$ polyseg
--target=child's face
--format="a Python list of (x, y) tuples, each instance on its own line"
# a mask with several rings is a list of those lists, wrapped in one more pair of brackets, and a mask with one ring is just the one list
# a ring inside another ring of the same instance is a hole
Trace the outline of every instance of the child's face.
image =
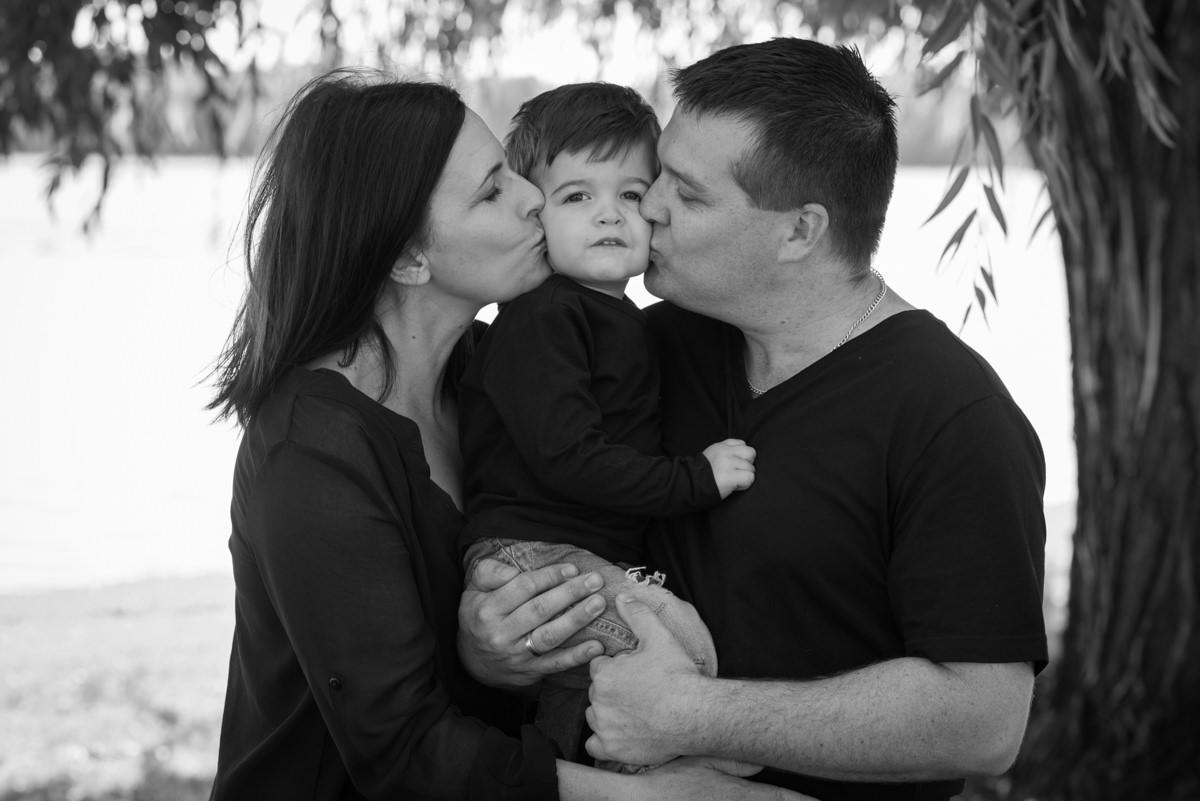
[(530, 178), (545, 194), (545, 205), (539, 217), (545, 230), (549, 261), (556, 271), (594, 289), (621, 298), (628, 278), (644, 273), (648, 265), (651, 227), (638, 211), (640, 200), (655, 178), (653, 152), (644, 142), (606, 161), (589, 161), (587, 152), (558, 154), (551, 165), (536, 167)]

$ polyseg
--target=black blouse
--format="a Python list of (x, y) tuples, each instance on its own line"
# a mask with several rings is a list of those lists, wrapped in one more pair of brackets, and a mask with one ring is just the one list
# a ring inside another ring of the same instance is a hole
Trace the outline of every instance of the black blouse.
[(476, 684), (458, 662), (456, 651), (457, 609), (462, 583), (454, 546), (464, 520), (447, 495), (431, 480), (417, 425), (358, 392), (339, 373), (295, 368), (286, 374), (245, 432), (237, 459), (233, 492), (231, 549), (236, 587), (236, 621), (213, 799), (504, 798), (558, 798), (553, 747), (523, 720), (522, 703)]

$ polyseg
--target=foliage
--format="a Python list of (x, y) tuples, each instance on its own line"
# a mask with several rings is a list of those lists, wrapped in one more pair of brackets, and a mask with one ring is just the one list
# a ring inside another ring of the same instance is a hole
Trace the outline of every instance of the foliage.
[[(256, 0), (8, 0), (0, 5), (0, 154), (9, 154), (18, 143), (38, 142), (50, 149), (51, 178), (47, 193), (53, 194), (63, 177), (93, 155), (103, 162), (104, 187), (116, 158), (127, 153), (145, 157), (198, 136), (222, 156), (229, 145), (230, 120), (263, 92), (260, 59), (302, 34), (275, 29)], [(838, 37), (860, 28), (879, 32), (905, 23), (916, 29), (926, 24), (920, 12), (929, 2), (799, 0), (764, 4), (741, 0), (513, 0), (313, 0), (296, 26), (313, 40), (311, 72), (341, 64), (377, 65), (453, 75), (470, 52), (495, 48), (508, 24), (523, 17), (547, 23), (569, 14), (583, 38), (601, 60), (612, 58), (610, 34), (616, 17), (630, 14), (651, 34), (670, 27), (690, 50), (661, 48), (665, 66), (766, 31), (813, 32), (823, 28)], [(188, 128), (172, 121), (171, 98), (182, 86), (189, 95)]]
[(229, 75), (226, 63), (216, 52), (206, 36), (227, 16), (242, 24), (240, 3), (214, 0), (144, 0), (7, 0), (0, 9), (0, 153), (10, 153), (17, 136), (48, 134), (54, 148), (48, 160), (53, 169), (48, 191), (53, 194), (65, 172), (78, 169), (88, 155), (98, 155), (104, 163), (103, 181), (106, 188), (114, 158), (126, 152), (149, 157), (162, 143), (165, 130), (162, 116), (164, 82), (172, 65), (186, 66), (203, 80), (203, 121), (213, 129), (212, 140), (220, 152), (224, 139), (218, 105), (227, 99), (223, 82)]

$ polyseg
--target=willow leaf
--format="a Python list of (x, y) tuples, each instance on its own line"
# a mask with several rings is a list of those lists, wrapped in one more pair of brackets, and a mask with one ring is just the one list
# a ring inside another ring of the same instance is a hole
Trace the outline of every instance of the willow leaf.
[(965, 182), (968, 171), (968, 167), (964, 165), (959, 171), (952, 184), (946, 192), (936, 209), (922, 225), (927, 224), (944, 211), (957, 195)]
[(980, 132), (981, 124), (982, 112), (978, 95), (974, 93), (970, 99), (970, 109), (971, 125), (973, 137), (973, 144), (977, 146)]
[(1045, 222), (1052, 217), (1053, 208), (1048, 205), (1047, 207), (1040, 216), (1031, 233), (1029, 238), (1029, 242), (1032, 243), (1038, 232)]
[(1003, 156), (995, 129), (989, 118), (985, 115), (981, 115), (982, 133), (993, 163), (996, 167), (1001, 187), (1004, 188), (1004, 171)]
[(973, 210), (964, 220), (960, 226), (949, 239), (939, 259), (938, 264), (940, 265), (952, 248), (955, 253), (961, 245), (966, 231), (969, 226), (975, 219), (977, 211)]
[(957, 39), (971, 18), (975, 4), (974, 0), (961, 0), (948, 8), (944, 18), (925, 43), (922, 49), (922, 55), (926, 57), (938, 53), (947, 45)]
[(1007, 227), (1005, 217), (1001, 209), (994, 191), (990, 185), (984, 185), (985, 194), (992, 212), (1000, 226), (1005, 236), (1007, 236)]
[(986, 326), (990, 329), (990, 324), (987, 313), (987, 297), (977, 283), (974, 287), (975, 296)]
[(1006, 0), (983, 0), (983, 3), (990, 17), (998, 18), (1004, 22), (1009, 23), (1015, 23), (1016, 19), (1011, 8)]
[(1039, 94), (1043, 97), (1049, 97), (1052, 91), (1055, 74), (1057, 51), (1057, 46), (1054, 39), (1050, 38), (1046, 41), (1046, 46), (1042, 54), (1042, 61), (1039, 78)]
[(918, 96), (923, 95), (941, 86), (946, 80), (959, 66), (963, 60), (966, 54), (966, 50), (962, 50), (956, 55), (952, 61), (940, 70), (926, 83), (919, 89)]
[(994, 301), (997, 300), (996, 291), (994, 281), (994, 276), (991, 270), (987, 267), (980, 265), (980, 271), (983, 277), (988, 291)]

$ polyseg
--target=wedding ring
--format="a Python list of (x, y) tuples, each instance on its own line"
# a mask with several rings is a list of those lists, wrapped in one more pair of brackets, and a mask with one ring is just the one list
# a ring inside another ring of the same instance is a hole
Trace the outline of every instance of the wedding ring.
[(531, 631), (524, 642), (527, 649), (533, 656), (538, 657), (544, 655), (534, 647), (533, 638), (533, 634)]

